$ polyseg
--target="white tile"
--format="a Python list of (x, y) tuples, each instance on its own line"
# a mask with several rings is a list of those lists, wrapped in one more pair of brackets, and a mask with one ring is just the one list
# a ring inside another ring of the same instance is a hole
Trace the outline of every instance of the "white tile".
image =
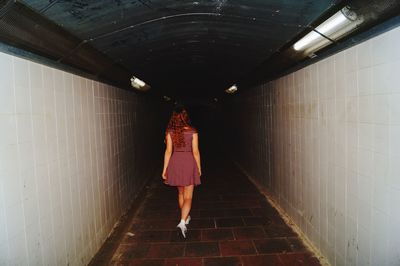
[(389, 155), (387, 155), (379, 153), (374, 153), (374, 164), (373, 181), (375, 186), (380, 185), (385, 185), (389, 184), (388, 177), (389, 179), (389, 167), (390, 159)]
[(371, 40), (372, 50), (372, 63), (375, 65), (390, 62), (392, 59), (392, 51), (394, 51), (393, 46), (393, 45), (395, 45), (390, 42), (390, 38), (388, 33), (383, 34), (376, 37)]
[[(400, 68), (400, 59), (395, 60), (397, 61), (393, 61), (389, 63), (389, 69), (390, 73), (389, 80), (390, 78), (390, 83), (388, 86), (390, 87), (390, 91), (393, 93), (400, 93), (400, 75), (398, 75), (398, 71)], [(396, 50), (398, 50), (397, 48)]]
[(28, 88), (29, 88), (29, 72), (28, 61), (24, 59), (21, 59), (17, 57), (13, 57), (14, 67), (14, 79), (15, 87)]
[[(358, 126), (358, 147), (362, 149), (369, 150), (373, 150), (374, 144), (374, 125), (365, 123), (360, 123)], [(363, 153), (362, 150), (361, 153)]]
[(386, 265), (387, 255), (388, 249), (387, 251), (388, 237), (388, 223), (389, 219), (387, 215), (374, 208), (372, 215), (372, 220), (371, 243), (371, 265)]
[(4, 203), (6, 207), (11, 207), (17, 204), (20, 204), (22, 201), (21, 192), (22, 194), (22, 188), (18, 174), (13, 174), (9, 173), (7, 174), (1, 174), (1, 176), (0, 176), (3, 180), (4, 198)]
[[(57, 265), (56, 262), (56, 254), (54, 242), (54, 238), (52, 236), (48, 236), (46, 237), (42, 237), (41, 241), (42, 245), (42, 247), (43, 261), (47, 262), (50, 265)], [(45, 230), (48, 230), (49, 227), (45, 227)]]
[(17, 129), (18, 143), (31, 142), (32, 142), (33, 138), (32, 133), (32, 119), (30, 114), (21, 114), (16, 116), (17, 125)]
[(40, 117), (36, 116), (38, 117), (33, 117), (33, 134), (34, 144), (33, 142), (34, 155), (36, 164), (43, 164), (47, 162), (47, 155), (46, 134), (45, 119), (44, 117)]
[(23, 206), (22, 202), (9, 206), (6, 205), (6, 209), (5, 211), (6, 215), (6, 219), (8, 236), (8, 241), (20, 235), (25, 235), (25, 230), (24, 217)]
[[(390, 36), (389, 35), (390, 42), (394, 44), (399, 43), (400, 43), (400, 29), (399, 27), (395, 27), (397, 28), (392, 29), (389, 34)], [(393, 57), (396, 59), (400, 59), (400, 52), (396, 45), (393, 45), (392, 48), (394, 48), (392, 52), (393, 52)]]
[(44, 66), (42, 66), (42, 72), (43, 82), (43, 86), (46, 88), (54, 88), (54, 73), (56, 70), (50, 67)]
[(30, 220), (35, 220), (32, 218), (35, 218), (39, 215), (37, 203), (37, 197), (38, 197), (36, 189), (36, 179), (34, 173), (34, 168), (30, 169), (32, 170), (27, 170), (21, 173), (20, 178), (21, 178), (22, 192), (24, 207), (25, 218), (26, 218), (28, 225)]
[(5, 212), (5, 203), (4, 196), (3, 179), (0, 175), (0, 194), (1, 192), (0, 199), (0, 243), (6, 243), (7, 241), (7, 230)]
[(364, 123), (372, 123), (373, 119), (373, 113), (374, 109), (373, 104), (373, 97), (371, 96), (360, 96), (359, 99), (359, 122)]
[(345, 75), (345, 90), (346, 96), (353, 96), (353, 97), (358, 95), (358, 83), (357, 74), (359, 74), (355, 71), (351, 71), (353, 72), (346, 72)]
[(6, 145), (2, 147), (1, 146), (0, 155), (0, 173), (6, 175), (4, 176), (10, 175), (12, 176), (17, 174), (19, 170), (18, 157), (18, 146), (16, 145)]
[(400, 163), (399, 165), (400, 160), (400, 156), (396, 155), (392, 155), (390, 158), (389, 169), (389, 181), (391, 186), (396, 189), (400, 189)]
[(389, 130), (389, 137), (390, 149), (390, 153), (394, 155), (400, 155), (400, 125), (391, 125), (388, 130)]
[(24, 87), (16, 84), (15, 89), (16, 113), (19, 114), (30, 114), (31, 112), (31, 94), (30, 87), (28, 86)]
[(73, 82), (72, 84), (73, 75), (69, 73), (65, 72), (63, 72), (63, 80), (64, 86), (66, 90), (72, 90)]
[(398, 225), (398, 221), (392, 220), (394, 219), (389, 219), (389, 227), (390, 233), (388, 236), (389, 240), (388, 242), (387, 261), (388, 265), (399, 265), (400, 261), (400, 249), (398, 248), (400, 245), (400, 238), (398, 237), (400, 234), (400, 230)]
[(373, 144), (373, 151), (383, 154), (389, 154), (389, 139), (389, 127), (386, 125), (375, 125), (374, 128), (374, 140), (372, 144)]
[[(360, 205), (364, 205), (365, 203), (365, 209), (371, 208), (372, 195), (373, 189), (373, 184), (371, 179), (366, 176), (360, 175), (358, 175), (358, 197), (360, 201), (356, 204), (358, 204), (358, 208), (360, 211)], [(361, 219), (361, 221), (365, 222), (366, 220), (365, 219)]]
[(18, 144), (19, 153), (18, 151), (18, 157), (20, 172), (31, 171), (33, 176), (34, 171), (34, 167), (35, 163), (34, 159), (33, 146), (32, 142), (23, 142)]
[(65, 82), (64, 83), (63, 71), (57, 69), (53, 69), (53, 70), (54, 88), (56, 92), (62, 90), (64, 90)]
[(362, 266), (366, 265), (370, 265), (371, 255), (371, 249), (370, 251), (371, 243), (371, 232), (361, 227), (361, 229), (359, 226), (358, 231), (358, 252), (357, 265)]
[(43, 87), (39, 87), (41, 88), (37, 88), (33, 89), (33, 93), (31, 94), (32, 114), (35, 118), (35, 116), (44, 115), (45, 113), (45, 94), (44, 96), (45, 91), (44, 91)]
[(371, 42), (367, 41), (356, 46), (357, 50), (357, 63), (358, 63), (357, 67), (360, 68), (365, 68), (371, 66), (372, 62), (371, 51)]
[(400, 203), (400, 190), (395, 188), (390, 188), (387, 194), (388, 194), (388, 204), (389, 204), (388, 208), (390, 208), (389, 212), (390, 218), (398, 222), (400, 222), (400, 212), (398, 211), (398, 207)]
[(1, 134), (0, 143), (0, 149), (4, 146), (17, 143), (17, 133), (16, 126), (15, 115), (10, 115), (0, 114), (0, 130)]
[(344, 51), (345, 55), (345, 59), (346, 72), (348, 73), (356, 70), (357, 68), (357, 54), (356, 47), (352, 47)]
[(0, 52), (0, 81), (1, 79), (0, 88), (0, 114), (10, 114), (15, 112), (15, 99), (14, 94), (13, 73), (13, 69), (12, 58)]
[(372, 121), (375, 123), (379, 124), (383, 124), (387, 125), (389, 122), (390, 117), (389, 112), (389, 103), (390, 95), (383, 94), (381, 95), (375, 95), (373, 98), (373, 117)]
[(381, 94), (390, 93), (392, 90), (392, 80), (391, 75), (394, 74), (391, 69), (391, 65), (388, 63), (383, 64), (375, 65), (372, 69), (372, 93), (377, 94)]
[(2, 241), (1, 243), (0, 241), (0, 265), (8, 265), (8, 246), (6, 241)]
[(319, 98), (322, 99), (326, 99), (327, 95), (327, 74), (328, 76), (327, 69), (327, 62), (328, 61), (324, 60), (317, 63), (318, 71), (318, 82)]
[(20, 234), (8, 240), (9, 248), (9, 257), (8, 264), (11, 265), (28, 265), (28, 257), (26, 245), (26, 239), (24, 234)]
[(386, 214), (389, 214), (390, 210), (390, 201), (389, 203), (390, 197), (390, 191), (383, 179), (383, 182), (377, 183), (374, 184), (373, 189), (373, 204), (374, 208)]
[(326, 87), (327, 85), (327, 90), (326, 95), (327, 93), (327, 98), (331, 99), (335, 97), (336, 95), (336, 89), (335, 68), (335, 62), (333, 57), (330, 57), (327, 61), (327, 74), (325, 78), (326, 78), (327, 82)]
[(357, 265), (358, 242), (357, 229), (357, 225), (356, 223), (353, 219), (350, 218), (346, 219), (346, 244), (347, 242), (346, 249), (346, 265)]
[(389, 104), (390, 121), (392, 124), (399, 125), (400, 123), (400, 93), (398, 93), (390, 95)]
[(38, 64), (33, 62), (29, 62), (29, 72), (30, 86), (32, 89), (33, 95), (35, 91), (42, 88), (43, 87), (42, 70), (42, 66)]
[(27, 247), (29, 262), (29, 264), (34, 265), (43, 265), (42, 255), (41, 251), (42, 247), (42, 245), (40, 237), (40, 230), (39, 223), (27, 227), (26, 237), (27, 235)]
[(335, 104), (336, 104), (335, 109), (336, 115), (335, 113), (336, 120), (341, 121), (346, 121), (346, 99), (342, 98), (340, 99), (336, 99)]

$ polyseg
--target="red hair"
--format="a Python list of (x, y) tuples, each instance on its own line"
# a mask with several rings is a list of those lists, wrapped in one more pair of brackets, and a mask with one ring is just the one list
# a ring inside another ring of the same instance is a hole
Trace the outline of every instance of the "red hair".
[(183, 131), (184, 133), (185, 128), (192, 128), (190, 120), (188, 114), (185, 109), (179, 107), (175, 110), (174, 110), (171, 117), (167, 127), (167, 134), (172, 132), (171, 136), (173, 144), (176, 147), (182, 147), (185, 145), (184, 136)]

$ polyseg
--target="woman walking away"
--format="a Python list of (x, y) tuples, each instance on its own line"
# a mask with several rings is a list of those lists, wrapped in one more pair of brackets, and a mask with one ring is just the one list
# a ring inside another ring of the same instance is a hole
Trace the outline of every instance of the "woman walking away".
[(198, 134), (196, 129), (192, 127), (187, 113), (184, 108), (179, 106), (173, 112), (166, 131), (166, 149), (164, 159), (164, 164), (162, 176), (165, 184), (177, 187), (178, 191), (178, 199), (181, 212), (181, 218), (180, 222), (177, 226), (181, 231), (184, 238), (186, 238), (187, 225), (188, 225), (191, 219), (189, 215), (191, 209), (194, 186), (201, 183), (200, 179), (201, 173), (200, 154), (198, 146)]

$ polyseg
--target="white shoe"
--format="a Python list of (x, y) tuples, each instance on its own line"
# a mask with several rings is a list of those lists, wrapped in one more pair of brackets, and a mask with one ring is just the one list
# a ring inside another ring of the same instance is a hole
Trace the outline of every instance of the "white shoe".
[(191, 218), (189, 214), (185, 222), (185, 225), (189, 225), (189, 224), (191, 220)]
[(184, 220), (180, 220), (182, 221), (177, 225), (177, 229), (178, 228), (180, 229), (182, 234), (184, 238), (186, 238), (186, 234), (187, 228), (185, 224), (185, 221)]

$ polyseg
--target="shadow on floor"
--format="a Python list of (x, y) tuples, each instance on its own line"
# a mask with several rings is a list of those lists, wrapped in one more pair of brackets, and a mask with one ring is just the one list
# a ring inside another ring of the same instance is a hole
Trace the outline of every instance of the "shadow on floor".
[(182, 266), (213, 265), (291, 265), (321, 265), (311, 252), (307, 250), (298, 237), (284, 222), (277, 212), (256, 188), (233, 164), (226, 162), (222, 164), (208, 164), (202, 179), (202, 185), (195, 188), (193, 207), (191, 213), (192, 220), (190, 224), (187, 238), (183, 239), (175, 228), (180, 218), (177, 202), (177, 193), (175, 188), (165, 186), (158, 178), (152, 181), (146, 195), (136, 212), (129, 222), (129, 226), (119, 241), (117, 246), (113, 245), (115, 251), (110, 262), (110, 256), (101, 256), (107, 253), (107, 244), (91, 263), (93, 265), (176, 265)]

